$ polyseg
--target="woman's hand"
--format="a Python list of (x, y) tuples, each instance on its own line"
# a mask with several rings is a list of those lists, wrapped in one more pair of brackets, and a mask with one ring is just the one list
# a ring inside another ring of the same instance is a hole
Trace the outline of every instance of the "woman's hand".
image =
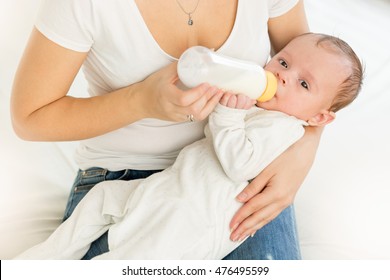
[(266, 168), (237, 196), (237, 200), (245, 203), (235, 215), (230, 223), (230, 227), (232, 231), (230, 238), (234, 241), (240, 241), (253, 234), (259, 229), (275, 218), (283, 210), (292, 203), (297, 192), (304, 179), (309, 171), (314, 160), (322, 129), (309, 127), (306, 130), (305, 136), (293, 145), (276, 159)]
[(131, 90), (139, 101), (140, 107), (144, 109), (143, 113), (144, 117), (149, 117), (172, 121), (183, 121), (187, 120), (187, 115), (193, 115), (195, 120), (203, 120), (210, 114), (220, 99), (223, 93), (220, 89), (206, 84), (202, 84), (194, 88), (186, 90), (180, 89), (179, 80), (177, 74), (177, 63), (175, 62), (152, 74), (141, 82), (132, 86)]

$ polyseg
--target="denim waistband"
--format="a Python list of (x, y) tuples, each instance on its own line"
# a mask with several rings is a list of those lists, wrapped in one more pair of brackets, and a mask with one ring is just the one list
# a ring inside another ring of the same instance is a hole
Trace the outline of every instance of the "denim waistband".
[(141, 170), (127, 169), (116, 171), (111, 171), (107, 169), (98, 167), (94, 167), (84, 170), (79, 170), (78, 174), (79, 180), (86, 180), (94, 178), (94, 181), (99, 180), (103, 181), (108, 180), (131, 180), (136, 179), (145, 178), (153, 174), (163, 170)]

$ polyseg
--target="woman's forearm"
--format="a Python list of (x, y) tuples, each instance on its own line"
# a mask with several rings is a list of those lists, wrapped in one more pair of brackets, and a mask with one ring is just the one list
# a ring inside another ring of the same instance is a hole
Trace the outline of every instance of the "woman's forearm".
[(315, 127), (307, 126), (304, 133), (303, 137), (290, 147), (282, 156), (286, 156), (285, 160), (290, 161), (291, 159), (294, 163), (290, 168), (289, 176), (291, 177), (290, 182), (290, 188), (291, 198), (289, 203), (291, 203), (297, 192), (311, 168), (315, 159), (316, 155), (323, 129), (323, 127)]
[(69, 96), (62, 97), (38, 109), (26, 116), (13, 116), (13, 123), (14, 129), (18, 136), (25, 140), (38, 141), (71, 141), (84, 139), (94, 137), (118, 129), (143, 117), (143, 113), (138, 109), (136, 98), (137, 93), (129, 87), (104, 95), (90, 98), (77, 98)]
[(312, 158), (311, 163), (309, 160), (308, 163), (310, 162), (310, 167), (315, 159), (315, 155), (317, 151), (320, 141), (321, 137), (324, 127), (318, 127), (308, 126), (306, 127), (305, 128), (305, 133), (303, 137), (298, 141), (297, 145), (303, 145), (302, 149), (306, 150), (310, 152), (311, 150)]

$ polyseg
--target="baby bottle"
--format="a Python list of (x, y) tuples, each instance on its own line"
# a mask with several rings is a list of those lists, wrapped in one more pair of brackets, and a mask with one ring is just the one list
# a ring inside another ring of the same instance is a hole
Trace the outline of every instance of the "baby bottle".
[(251, 62), (237, 59), (219, 54), (205, 47), (199, 46), (195, 46), (186, 50), (179, 59), (178, 64), (178, 76), (182, 83), (189, 88), (194, 87), (204, 82), (227, 91), (244, 94), (251, 98), (256, 99), (261, 102), (269, 101), (275, 95), (277, 87), (277, 78), (270, 72), (266, 71), (258, 64)]

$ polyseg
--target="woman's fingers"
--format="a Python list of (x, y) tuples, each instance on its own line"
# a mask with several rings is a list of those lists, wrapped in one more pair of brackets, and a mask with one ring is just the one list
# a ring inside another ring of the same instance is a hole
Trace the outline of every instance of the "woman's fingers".
[(231, 108), (244, 109), (248, 109), (254, 105), (254, 101), (245, 95), (240, 94), (226, 93), (214, 86), (204, 83), (190, 89), (185, 90), (180, 86), (177, 74), (177, 63), (172, 63), (151, 75), (143, 81), (141, 90), (144, 101), (149, 109), (147, 113), (156, 118), (174, 121), (188, 121), (188, 116), (192, 116), (194, 120), (204, 120), (213, 110), (218, 102)]
[(266, 185), (269, 180), (268, 175), (262, 172), (256, 177), (237, 195), (236, 199), (240, 202), (245, 203), (237, 212), (233, 217), (230, 223), (230, 228), (233, 234), (240, 224), (245, 219), (251, 215), (256, 211), (260, 209), (266, 205), (266, 204), (272, 202), (267, 200), (267, 196), (261, 195), (260, 196), (260, 192), (264, 189)]
[(223, 94), (224, 93), (220, 90), (217, 91), (217, 92), (208, 99), (206, 103), (202, 108), (198, 115), (199, 119), (197, 120), (202, 120), (206, 118), (214, 109), (216, 105), (217, 105)]
[[(186, 112), (186, 114), (191, 114), (193, 115), (195, 120), (202, 120), (206, 118), (213, 110), (219, 101), (222, 96), (223, 92), (219, 89), (215, 87), (208, 87), (210, 88), (206, 88), (206, 90), (202, 89), (200, 89), (205, 91), (191, 104), (183, 108)], [(187, 95), (187, 92), (183, 93)]]
[[(215, 87), (204, 84), (184, 92), (183, 96), (179, 99), (178, 104), (185, 112), (185, 116), (189, 115), (193, 115), (195, 120), (202, 120), (206, 118), (214, 109), (218, 102), (222, 105), (232, 108), (241, 109), (249, 109), (255, 104), (255, 100), (241, 94), (235, 94), (227, 92), (223, 92), (222, 90)], [(189, 102), (193, 102), (190, 105)]]
[[(253, 186), (248, 185), (250, 192), (252, 191), (256, 194), (246, 201), (233, 217), (230, 226), (232, 231), (231, 236), (231, 240), (242, 240), (242, 238), (248, 235), (252, 235), (256, 231), (272, 220), (287, 206), (291, 203), (288, 195), (283, 195), (283, 192), (281, 192), (270, 184), (263, 190), (259, 193), (257, 191), (259, 188), (256, 182), (252, 181)], [(258, 176), (260, 180), (261, 182), (261, 177)]]
[(267, 183), (270, 179), (267, 173), (263, 172), (262, 172), (250, 182), (237, 196), (237, 200), (240, 202), (246, 202), (253, 197), (262, 191), (265, 187)]
[(242, 205), (242, 206), (235, 214), (232, 219), (230, 223), (230, 227), (233, 233), (238, 227), (243, 221), (251, 216), (256, 212), (261, 210), (267, 206), (273, 203), (273, 196), (269, 194), (258, 193), (258, 194), (253, 197)]
[(253, 213), (240, 223), (234, 231), (232, 232), (230, 237), (232, 241), (241, 241), (248, 237), (253, 235), (256, 231), (260, 229), (275, 218), (283, 209), (279, 208), (277, 204), (271, 204), (264, 207), (260, 210)]
[(186, 90), (177, 92), (175, 96), (174, 103), (179, 107), (188, 107), (194, 104), (199, 101), (203, 98), (206, 100), (217, 91), (217, 87), (213, 87), (206, 83), (203, 83), (191, 89)]

